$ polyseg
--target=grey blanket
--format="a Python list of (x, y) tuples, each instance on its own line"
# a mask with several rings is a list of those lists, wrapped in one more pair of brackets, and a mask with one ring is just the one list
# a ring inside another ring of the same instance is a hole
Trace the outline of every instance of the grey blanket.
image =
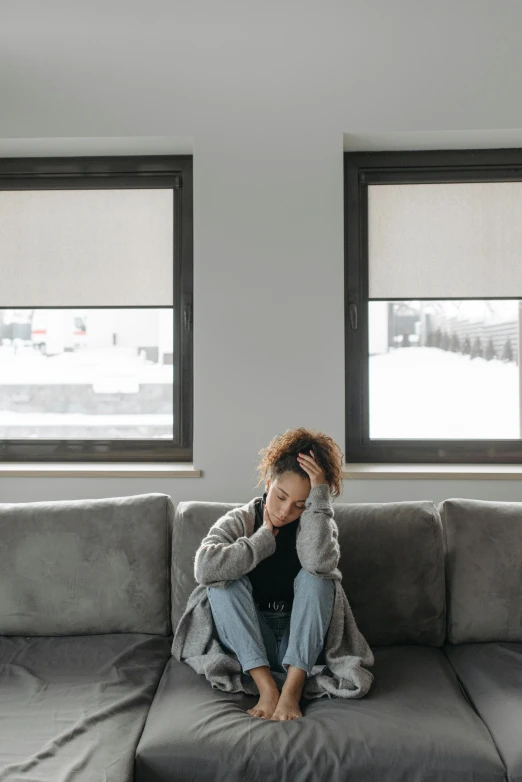
[[(257, 695), (258, 689), (253, 679), (244, 673), (236, 656), (225, 651), (219, 642), (206, 590), (207, 586), (224, 587), (252, 570), (261, 560), (274, 553), (276, 545), (273, 533), (264, 525), (254, 532), (255, 498), (247, 504), (231, 510), (215, 522), (202, 542), (195, 556), (194, 573), (198, 585), (190, 595), (175, 632), (172, 645), (172, 654), (177, 660), (185, 662), (199, 674), (203, 674), (214, 688), (229, 692), (242, 692)], [(348, 601), (341, 584), (342, 575), (338, 568), (340, 553), (337, 529), (328, 484), (321, 484), (311, 489), (298, 525), (296, 547), (301, 566), (316, 576), (335, 580), (335, 596), (332, 616), (326, 638), (325, 651), (326, 667), (306, 678), (302, 696), (311, 700), (325, 695), (359, 699), (369, 692), (374, 676), (367, 668), (374, 665), (373, 653), (357, 627)], [(274, 672), (273, 676), (284, 681), (285, 674)]]

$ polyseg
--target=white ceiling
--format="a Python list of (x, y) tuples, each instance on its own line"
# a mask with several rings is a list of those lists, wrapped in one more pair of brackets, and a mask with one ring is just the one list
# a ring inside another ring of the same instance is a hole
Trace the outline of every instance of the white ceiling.
[(4, 0), (0, 5), (0, 136), (5, 139), (88, 138), (119, 138), (136, 139), (147, 137), (189, 140), (199, 133), (248, 133), (252, 127), (280, 127), (296, 134), (315, 124), (344, 134), (344, 148), (414, 147), (450, 145), (503, 146), (519, 145), (522, 116), (520, 97), (522, 66), (522, 4), (511, 0), (437, 0), (394, 0), (315, 1), (201, 0), (150, 0), (139, 2), (131, 0)]

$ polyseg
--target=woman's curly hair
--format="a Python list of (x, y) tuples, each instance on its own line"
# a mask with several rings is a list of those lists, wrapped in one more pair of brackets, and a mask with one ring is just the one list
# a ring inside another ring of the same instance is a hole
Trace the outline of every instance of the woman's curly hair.
[(308, 474), (299, 464), (297, 457), (300, 452), (309, 454), (309, 449), (313, 450), (316, 462), (323, 469), (332, 498), (336, 498), (342, 493), (343, 485), (342, 467), (344, 454), (332, 438), (325, 434), (312, 429), (294, 428), (273, 438), (267, 447), (260, 450), (258, 454), (262, 457), (256, 470), (261, 474), (257, 487), (267, 476), (273, 479), (288, 471), (295, 473), (301, 477), (309, 478)]

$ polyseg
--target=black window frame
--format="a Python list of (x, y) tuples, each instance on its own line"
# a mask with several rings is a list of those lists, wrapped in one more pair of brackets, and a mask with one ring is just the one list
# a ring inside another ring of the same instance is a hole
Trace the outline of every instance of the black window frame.
[(346, 463), (433, 463), (518, 464), (522, 462), (522, 440), (423, 440), (369, 439), (368, 276), (368, 186), (375, 184), (399, 184), (522, 181), (522, 148), (501, 149), (362, 151), (344, 153), (344, 233), (345, 379)]
[[(191, 155), (128, 156), (99, 156), (0, 158), (0, 189), (11, 190), (73, 189), (163, 187), (174, 190), (173, 295), (174, 337), (173, 369), (175, 376), (173, 404), (174, 432), (172, 440), (118, 439), (54, 440), (0, 439), (0, 462), (85, 462), (100, 463), (123, 462), (192, 462), (193, 453), (193, 164)], [(23, 306), (18, 302), (12, 305), (19, 309), (35, 309), (30, 302)], [(130, 309), (122, 306), (109, 309)], [(62, 309), (79, 308), (73, 305)]]

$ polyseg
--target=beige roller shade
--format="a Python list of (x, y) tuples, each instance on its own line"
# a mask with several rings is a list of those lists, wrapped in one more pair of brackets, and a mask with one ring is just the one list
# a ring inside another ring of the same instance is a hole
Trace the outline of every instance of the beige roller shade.
[(469, 297), (489, 298), (504, 297), (522, 297), (522, 182), (490, 182), (484, 183), (373, 185), (368, 186), (369, 298), (398, 299)]
[(171, 306), (173, 302), (173, 191), (169, 189), (103, 189), (85, 190), (0, 191), (0, 307), (123, 306)]

